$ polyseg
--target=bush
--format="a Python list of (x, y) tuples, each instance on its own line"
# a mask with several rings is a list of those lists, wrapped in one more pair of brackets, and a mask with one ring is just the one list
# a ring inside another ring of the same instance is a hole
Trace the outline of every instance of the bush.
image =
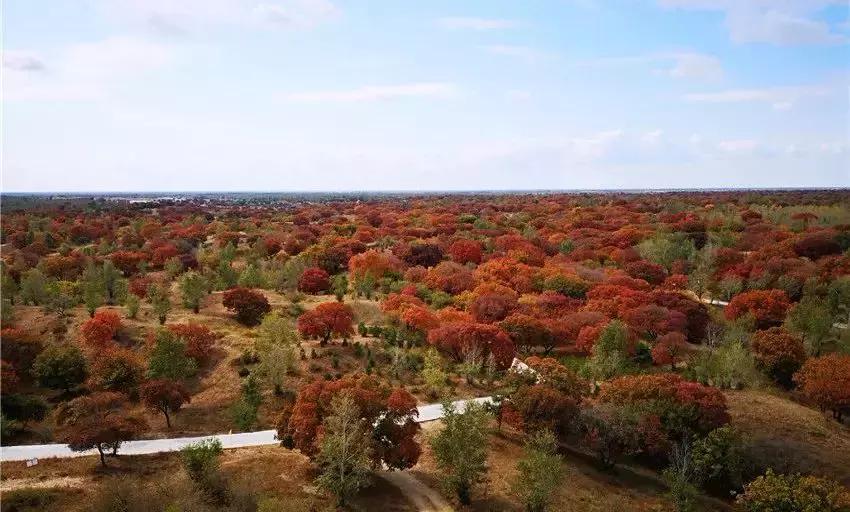
[(2, 505), (0, 505), (0, 511), (5, 512), (34, 512), (47, 509), (51, 504), (57, 500), (61, 493), (53, 489), (40, 489), (33, 488), (29, 489), (19, 489), (3, 493)]
[(850, 507), (850, 492), (838, 483), (828, 479), (809, 476), (776, 474), (769, 468), (764, 475), (758, 477), (746, 486), (743, 494), (739, 495), (736, 502), (739, 509), (746, 512), (844, 512)]
[(742, 478), (745, 467), (745, 462), (743, 442), (739, 433), (732, 426), (724, 426), (714, 430), (704, 437), (694, 442), (691, 454), (695, 479), (699, 484), (708, 490), (720, 494), (725, 494), (730, 491), (739, 490), (743, 483)]

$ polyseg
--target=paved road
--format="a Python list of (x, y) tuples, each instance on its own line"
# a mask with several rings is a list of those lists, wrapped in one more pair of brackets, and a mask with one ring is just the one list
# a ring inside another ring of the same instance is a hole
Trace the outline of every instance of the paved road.
[[(214, 438), (219, 440), (224, 448), (235, 448), (276, 444), (275, 430), (264, 430), (264, 431), (230, 434), (221, 434), (205, 436), (130, 441), (122, 443), (119, 453), (123, 455), (138, 455), (177, 451), (190, 444), (206, 439)], [(37, 458), (64, 457), (77, 457), (97, 454), (96, 450), (77, 452), (70, 450), (66, 444), (45, 444), (43, 445), (29, 445), (7, 446), (0, 447), (0, 461), (16, 461)], [(442, 406), (438, 404), (431, 404), (418, 407), (419, 415), (417, 421), (421, 423), (436, 420), (442, 418)], [(490, 401), (489, 397), (470, 400), (460, 400), (453, 403), (459, 408), (465, 406), (466, 402), (471, 401), (483, 403)]]

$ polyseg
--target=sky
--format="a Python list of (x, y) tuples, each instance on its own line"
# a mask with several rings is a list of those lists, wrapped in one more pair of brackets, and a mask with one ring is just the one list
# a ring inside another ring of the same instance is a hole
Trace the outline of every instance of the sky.
[(2, 190), (6, 192), (462, 190), (831, 187), (850, 187), (850, 19), (847, 1), (813, 0), (179, 0), (4, 0), (3, 5), (2, 130)]

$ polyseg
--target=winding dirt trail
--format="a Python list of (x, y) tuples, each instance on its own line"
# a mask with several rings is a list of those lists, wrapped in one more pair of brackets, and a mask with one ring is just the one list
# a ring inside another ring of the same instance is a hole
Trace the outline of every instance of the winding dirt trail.
[(417, 479), (407, 471), (379, 471), (378, 475), (399, 488), (402, 492), (420, 512), (454, 512), (452, 506), (435, 490), (427, 486)]

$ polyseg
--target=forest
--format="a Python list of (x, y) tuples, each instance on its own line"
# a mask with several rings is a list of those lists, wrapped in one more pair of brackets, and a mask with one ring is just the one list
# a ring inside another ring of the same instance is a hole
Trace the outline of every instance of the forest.
[[(3, 462), (0, 480), (2, 511), (49, 510), (134, 511), (466, 510), (483, 511), (850, 511), (850, 194), (845, 190), (432, 194), (198, 195), (159, 197), (65, 197), (5, 196), (0, 235), (2, 253), (1, 438), (5, 447), (60, 443), (86, 456)], [(215, 439), (191, 444), (176, 452), (121, 454), (132, 441), (268, 431), (275, 431), (275, 444), (228, 449)], [(421, 407), (440, 403), (440, 420), (418, 421)], [(487, 397), (458, 406), (451, 401)]]

